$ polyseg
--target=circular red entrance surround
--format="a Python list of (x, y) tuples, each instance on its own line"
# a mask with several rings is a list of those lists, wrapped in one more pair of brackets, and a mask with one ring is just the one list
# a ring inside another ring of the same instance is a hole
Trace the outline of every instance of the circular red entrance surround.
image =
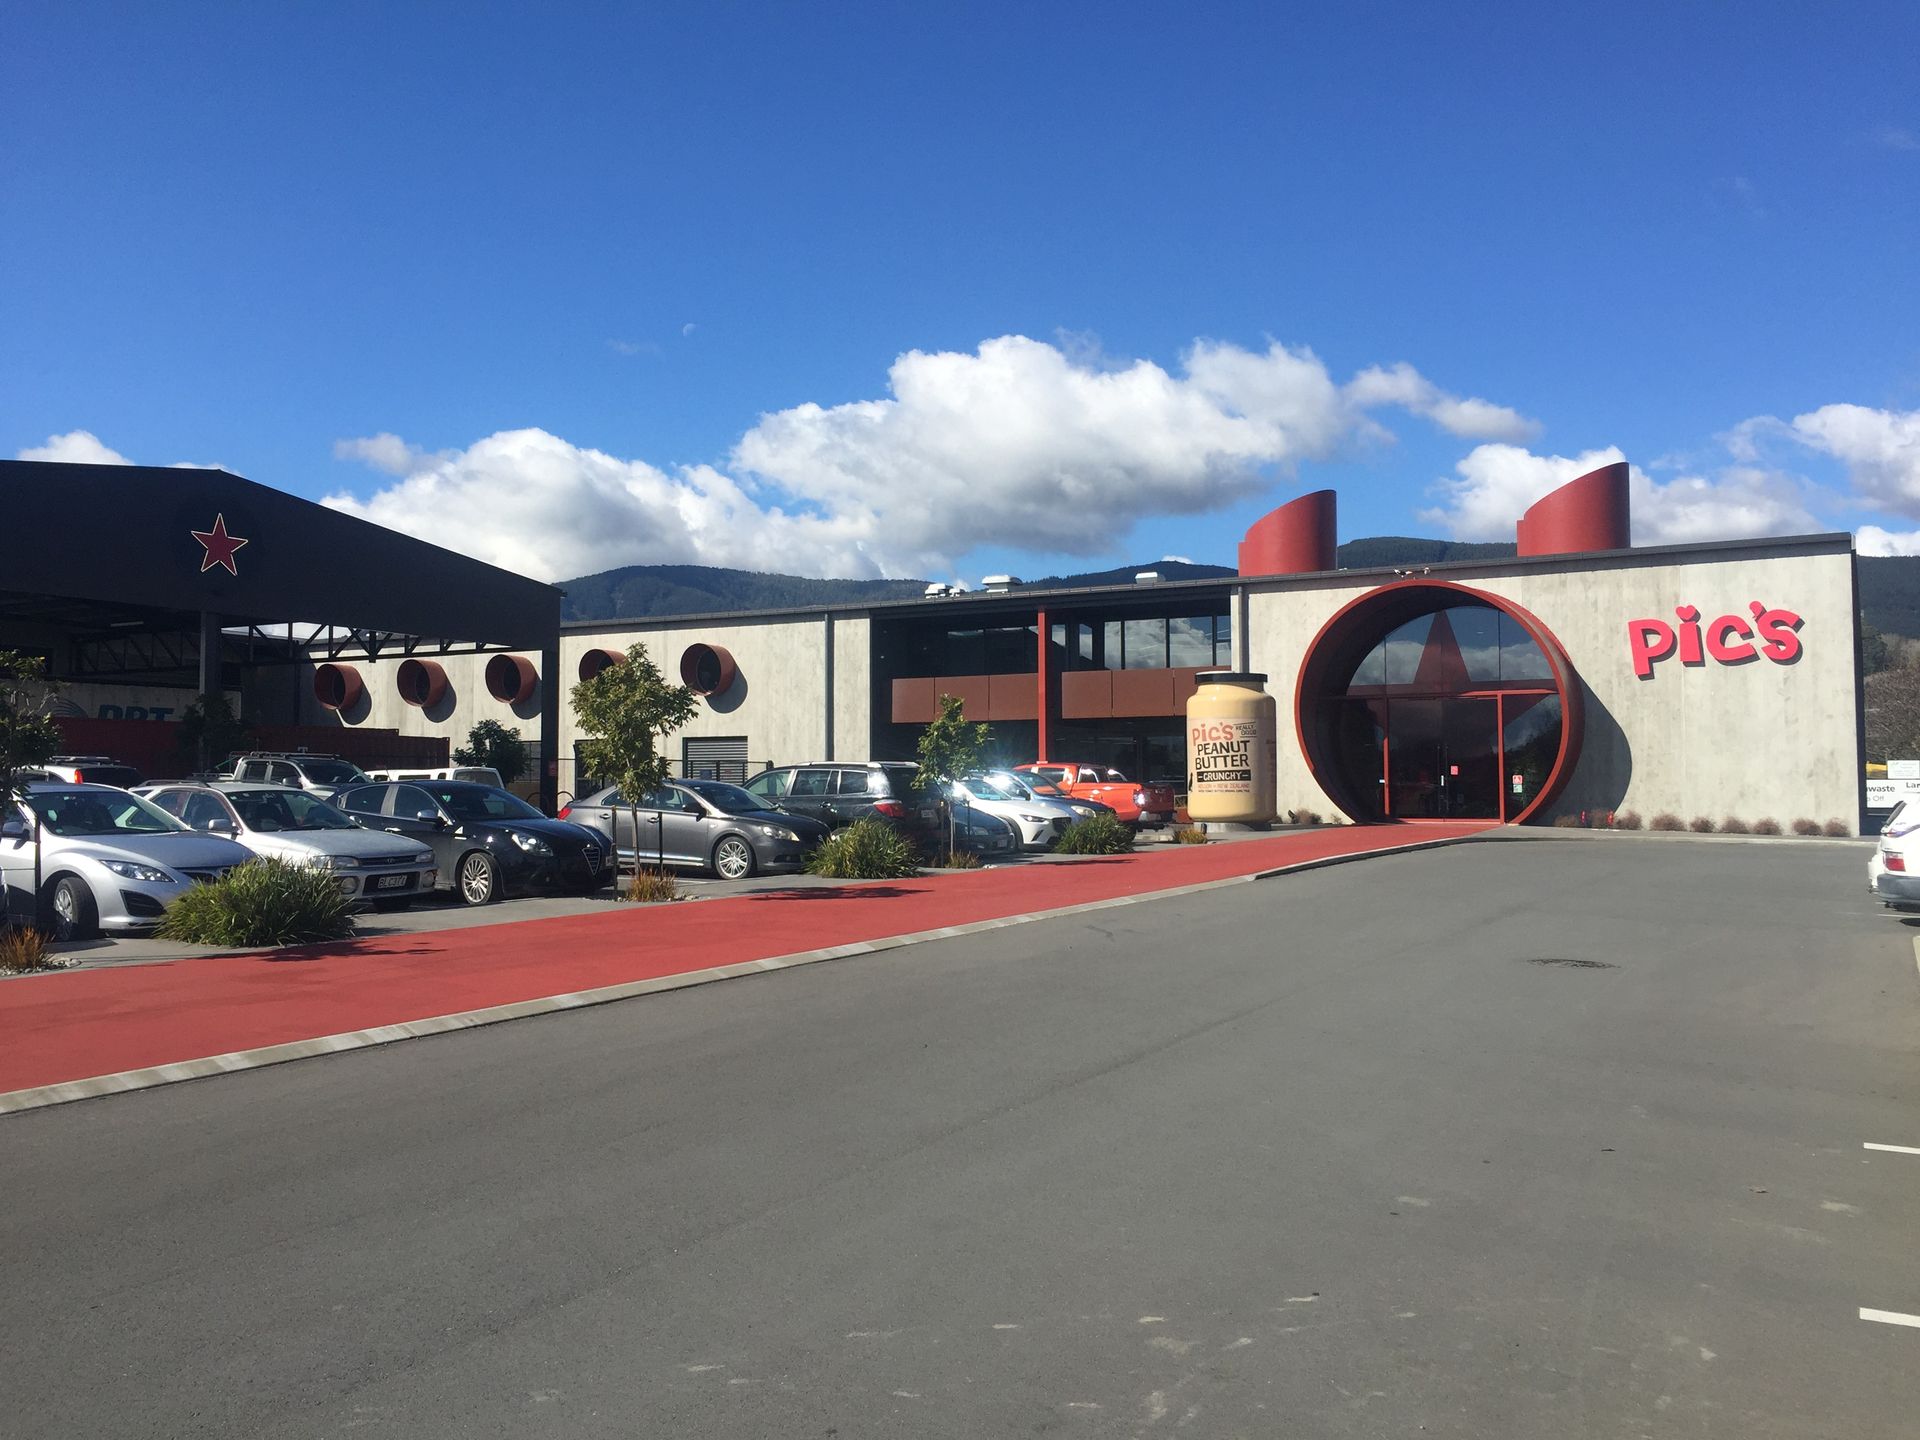
[(496, 700), (509, 704), (520, 704), (531, 697), (538, 683), (538, 676), (532, 663), (523, 656), (497, 653), (488, 660), (485, 672), (486, 685), (490, 695)]
[(327, 663), (317, 667), (314, 673), (313, 692), (316, 700), (325, 710), (338, 711), (352, 708), (365, 695), (364, 685), (355, 666)]
[(1346, 699), (1344, 685), (1374, 646), (1400, 624), (1464, 601), (1487, 606), (1516, 621), (1547, 658), (1561, 709), (1560, 745), (1549, 773), (1531, 801), (1506, 823), (1521, 823), (1539, 814), (1563, 789), (1579, 758), (1583, 726), (1582, 685), (1558, 638), (1527, 610), (1497, 595), (1442, 580), (1408, 580), (1380, 587), (1352, 600), (1325, 623), (1307, 648), (1295, 687), (1296, 737), (1312, 774), (1327, 796), (1347, 814), (1358, 817), (1368, 811), (1351, 792), (1334, 743), (1335, 707)]

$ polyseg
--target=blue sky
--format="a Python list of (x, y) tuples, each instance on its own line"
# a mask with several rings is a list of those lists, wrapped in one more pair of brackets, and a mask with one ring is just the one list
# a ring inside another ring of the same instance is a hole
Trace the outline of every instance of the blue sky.
[(106, 6), (75, 3), (0, 12), (0, 453), (214, 464), (553, 579), (641, 560), (706, 562), (808, 573), (1035, 574), (1176, 555), (1227, 563), (1250, 520), (1303, 489), (1339, 489), (1342, 538), (1391, 532), (1499, 539), (1530, 498), (1614, 451), (1636, 463), (1636, 535), (1650, 541), (1817, 528), (1860, 529), (1862, 549), (1920, 550), (1920, 6), (1263, 5)]

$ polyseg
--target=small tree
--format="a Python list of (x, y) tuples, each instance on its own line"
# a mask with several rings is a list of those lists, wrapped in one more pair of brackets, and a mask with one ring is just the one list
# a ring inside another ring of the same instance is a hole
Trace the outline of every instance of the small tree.
[[(17, 806), (25, 791), (21, 772), (43, 765), (61, 746), (61, 735), (50, 713), (56, 689), (45, 677), (45, 662), (38, 657), (10, 650), (0, 650), (0, 819), (15, 819)], [(40, 923), (41, 840), (38, 816), (30, 811), (33, 840), (33, 887), (35, 923)], [(11, 916), (11, 894), (0, 882), (0, 898), (5, 900), (6, 915)]]
[(926, 728), (918, 742), (919, 767), (914, 782), (916, 789), (932, 788), (937, 795), (947, 822), (950, 855), (954, 849), (954, 817), (950, 783), (980, 766), (990, 743), (991, 727), (985, 722), (970, 723), (963, 720), (963, 701), (958, 697), (944, 695), (939, 698), (937, 716)]
[(177, 734), (179, 752), (191, 768), (197, 771), (206, 771), (236, 751), (246, 748), (251, 728), (236, 716), (223, 692), (213, 691), (198, 695), (182, 713)]
[[(571, 691), (572, 706), (585, 737), (580, 746), (581, 756), (591, 772), (617, 785), (626, 802), (634, 837), (634, 870), (639, 873), (638, 799), (666, 782), (671, 770), (657, 742), (686, 724), (695, 713), (698, 698), (689, 687), (669, 684), (640, 642), (629, 647), (624, 662), (608, 665), (592, 678), (577, 683)], [(664, 838), (662, 834), (660, 864), (664, 870)]]
[(467, 745), (452, 751), (452, 758), (456, 765), (494, 768), (505, 784), (510, 785), (526, 773), (528, 766), (526, 748), (517, 730), (490, 719), (479, 722), (470, 730)]

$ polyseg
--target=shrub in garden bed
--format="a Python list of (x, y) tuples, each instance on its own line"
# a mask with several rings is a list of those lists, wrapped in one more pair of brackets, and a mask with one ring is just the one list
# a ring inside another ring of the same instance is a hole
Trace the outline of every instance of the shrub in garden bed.
[(1569, 812), (1559, 815), (1551, 822), (1553, 828), (1585, 828), (1578, 814)]
[(1112, 815), (1097, 815), (1073, 822), (1052, 847), (1056, 853), (1080, 855), (1102, 855), (1126, 853), (1133, 849), (1134, 837), (1131, 829)]
[(1697, 816), (1690, 823), (1688, 828), (1695, 833), (1713, 833), (1716, 829), (1715, 823), (1710, 817), (1702, 816)]
[(244, 947), (310, 943), (348, 938), (355, 932), (351, 900), (341, 893), (336, 877), (326, 869), (263, 857), (235, 867), (223, 879), (193, 886), (170, 904), (155, 933), (161, 938), (195, 944)]
[(809, 855), (805, 866), (809, 873), (830, 878), (879, 879), (906, 878), (918, 874), (919, 866), (915, 850), (907, 838), (883, 820), (867, 816), (832, 834)]
[(1782, 828), (1778, 822), (1771, 818), (1763, 818), (1753, 823), (1752, 832), (1757, 835), (1770, 836), (1778, 836), (1782, 834)]
[(1173, 838), (1175, 843), (1186, 845), (1198, 845), (1208, 843), (1208, 836), (1204, 829), (1197, 826), (1190, 825), (1174, 831)]
[(48, 952), (46, 939), (42, 932), (30, 925), (10, 926), (0, 917), (0, 974), (24, 974), (70, 968), (78, 961)]
[(1835, 838), (1845, 838), (1851, 836), (1853, 829), (1844, 821), (1836, 817), (1826, 822), (1823, 832), (1825, 836)]
[(1653, 817), (1649, 828), (1655, 831), (1670, 832), (1678, 832), (1686, 828), (1680, 818), (1670, 812), (1662, 812)]
[(976, 853), (965, 850), (955, 850), (950, 852), (937, 852), (929, 863), (935, 868), (968, 870), (983, 868), (982, 858)]
[(1721, 821), (1719, 827), (1721, 833), (1728, 834), (1750, 834), (1751, 830), (1747, 823), (1737, 817), (1729, 816)]
[(1795, 819), (1792, 823), (1792, 830), (1795, 835), (1804, 837), (1817, 836), (1821, 833), (1819, 823), (1809, 818), (1802, 817)]
[(1635, 811), (1623, 811), (1617, 813), (1614, 820), (1614, 828), (1625, 831), (1640, 831), (1643, 826), (1642, 817)]
[(640, 868), (628, 881), (622, 889), (620, 898), (631, 903), (657, 903), (673, 901), (678, 898), (677, 880), (673, 874), (663, 869)]

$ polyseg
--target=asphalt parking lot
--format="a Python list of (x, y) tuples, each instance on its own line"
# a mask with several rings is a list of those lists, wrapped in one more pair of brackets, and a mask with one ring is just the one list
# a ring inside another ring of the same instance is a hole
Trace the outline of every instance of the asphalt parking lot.
[(1911, 925), (1866, 896), (1862, 847), (1529, 838), (1391, 857), (445, 1037), (10, 1117), (0, 1124), (16, 1183), (0, 1226), (0, 1414), (31, 1435), (800, 1435), (1909, 1436), (1920, 1405), (1920, 1329), (1874, 1317), (1920, 1315), (1920, 986)]

